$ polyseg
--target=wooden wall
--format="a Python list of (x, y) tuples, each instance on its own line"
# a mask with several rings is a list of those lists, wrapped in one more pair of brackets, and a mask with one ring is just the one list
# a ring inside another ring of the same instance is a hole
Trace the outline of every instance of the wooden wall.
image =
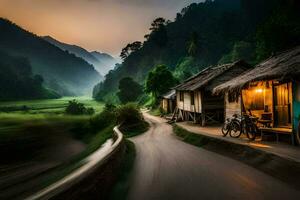
[(232, 118), (233, 115), (236, 114), (241, 116), (242, 109), (241, 104), (241, 97), (239, 94), (238, 100), (233, 102), (229, 102), (228, 97), (228, 93), (226, 92), (224, 96), (225, 100), (224, 98), (225, 106), (225, 119), (230, 118)]
[(194, 105), (191, 105), (191, 93), (188, 91), (181, 91), (185, 94), (184, 95), (183, 101), (180, 101), (180, 92), (178, 91), (176, 91), (177, 107), (182, 110), (192, 112), (201, 113), (202, 109), (201, 98), (201, 92), (199, 91), (194, 91)]
[(161, 106), (164, 111), (164, 112), (168, 112), (168, 99), (162, 99), (162, 105)]

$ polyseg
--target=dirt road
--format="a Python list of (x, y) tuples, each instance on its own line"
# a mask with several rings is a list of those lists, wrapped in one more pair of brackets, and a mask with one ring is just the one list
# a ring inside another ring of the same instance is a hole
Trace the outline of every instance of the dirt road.
[(154, 117), (146, 113), (145, 118), (151, 125), (150, 131), (131, 140), (136, 144), (137, 156), (132, 178), (131, 183), (131, 187), (128, 198), (132, 200), (169, 200), (180, 199), (184, 200), (193, 199), (271, 199), (296, 199), (300, 198), (300, 192), (290, 187), (284, 183), (253, 168), (237, 161), (203, 149), (187, 144), (179, 140), (172, 132), (172, 127), (163, 120), (157, 117)]

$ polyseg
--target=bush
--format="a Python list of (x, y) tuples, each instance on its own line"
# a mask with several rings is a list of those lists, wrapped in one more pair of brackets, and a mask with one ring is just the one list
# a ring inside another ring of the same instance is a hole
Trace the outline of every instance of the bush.
[(83, 103), (79, 103), (78, 101), (74, 99), (75, 100), (69, 101), (69, 103), (65, 111), (66, 114), (75, 115), (81, 115), (86, 114), (91, 115), (95, 113), (95, 110), (92, 108), (86, 108)]
[(145, 122), (141, 112), (140, 112), (139, 108), (136, 104), (130, 103), (125, 105), (124, 105), (117, 108), (116, 113), (117, 119), (117, 123), (121, 125), (120, 129), (126, 137), (130, 137), (135, 136), (144, 132), (148, 129), (149, 126), (147, 122)]
[(128, 103), (128, 104), (121, 106), (117, 109), (117, 123), (123, 125), (129, 125), (138, 123), (144, 120), (142, 114), (139, 109), (137, 105), (133, 103)]

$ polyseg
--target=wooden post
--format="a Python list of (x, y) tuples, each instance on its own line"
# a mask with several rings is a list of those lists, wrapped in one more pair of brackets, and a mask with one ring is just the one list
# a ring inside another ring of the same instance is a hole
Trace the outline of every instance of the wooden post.
[(205, 113), (203, 111), (201, 114), (201, 122), (202, 120), (201, 125), (202, 126), (204, 127), (205, 125), (205, 121), (206, 123), (205, 118)]

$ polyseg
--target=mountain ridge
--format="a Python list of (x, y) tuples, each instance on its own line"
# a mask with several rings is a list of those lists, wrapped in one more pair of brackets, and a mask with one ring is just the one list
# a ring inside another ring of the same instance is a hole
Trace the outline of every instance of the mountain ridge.
[(77, 45), (64, 43), (50, 36), (43, 36), (42, 38), (48, 42), (56, 46), (65, 51), (69, 51), (67, 52), (72, 53), (76, 56), (81, 58), (85, 60), (89, 63), (92, 64), (99, 73), (104, 76), (105, 75), (112, 69), (117, 62), (117, 60), (110, 55), (106, 53), (101, 53), (97, 51), (92, 51), (90, 52), (84, 48)]
[(90, 93), (94, 84), (102, 80), (102, 78), (99, 73), (95, 70), (93, 66), (88, 63), (83, 59), (79, 58), (74, 55), (62, 50), (56, 46), (46, 41), (37, 35), (26, 30), (14, 23), (4, 18), (0, 18), (0, 50), (12, 56), (26, 57), (29, 60), (34, 74), (39, 74), (44, 78), (46, 86), (62, 95), (81, 95)]

